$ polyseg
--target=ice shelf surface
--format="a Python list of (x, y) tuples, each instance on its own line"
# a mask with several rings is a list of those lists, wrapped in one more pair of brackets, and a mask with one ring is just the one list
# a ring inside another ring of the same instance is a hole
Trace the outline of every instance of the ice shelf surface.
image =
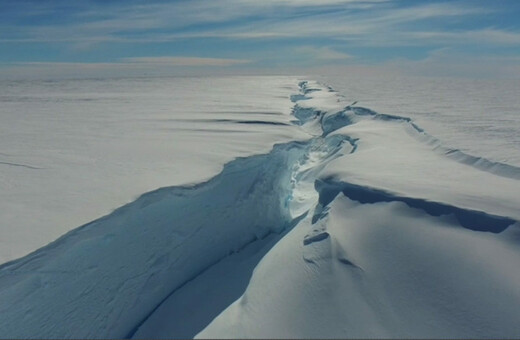
[[(183, 88), (183, 100), (199, 100), (195, 111), (189, 111), (189, 105), (165, 109), (157, 123), (151, 118), (136, 125), (154, 128), (141, 133), (175, 141), (170, 158), (191, 156), (178, 176), (172, 167), (164, 171), (173, 173), (168, 186), (146, 193), (109, 214), (73, 230), (48, 245), (0, 267), (0, 337), (15, 338), (381, 338), (499, 338), (519, 335), (520, 275), (515, 266), (520, 261), (520, 169), (513, 165), (452, 148), (430, 134), (409, 117), (378, 112), (353, 102), (320, 82), (284, 77), (189, 80), (194, 90), (206, 85), (206, 92), (194, 94)], [(126, 141), (117, 139), (112, 146), (126, 147)], [(229, 85), (234, 94), (227, 98), (224, 83)], [(10, 169), (40, 170), (9, 165)], [(119, 154), (121, 162), (128, 155), (126, 151)], [(29, 166), (45, 168), (34, 162)], [(158, 163), (150, 163), (151, 172)]]

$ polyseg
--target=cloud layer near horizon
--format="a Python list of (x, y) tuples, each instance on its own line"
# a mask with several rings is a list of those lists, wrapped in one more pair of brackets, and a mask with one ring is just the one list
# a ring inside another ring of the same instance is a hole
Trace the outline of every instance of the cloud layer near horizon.
[(278, 70), (290, 68), (306, 70), (310, 68), (339, 65), (383, 65), (407, 60), (414, 63), (429, 60), (440, 50), (445, 54), (477, 60), (507, 59), (510, 64), (520, 55), (520, 24), (517, 19), (520, 11), (520, 4), (514, 0), (494, 2), (477, 0), (435, 1), (424, 2), (404, 0), (276, 0), (256, 1), (248, 0), (144, 1), (140, 0), (78, 1), (53, 0), (47, 1), (22, 0), (2, 3), (0, 14), (0, 70), (28, 67), (37, 68), (36, 62), (55, 65), (42, 64), (38, 66), (57, 69), (58, 64), (67, 67), (67, 63), (102, 68), (104, 64), (125, 66), (129, 65), (184, 68), (209, 67), (231, 70)]

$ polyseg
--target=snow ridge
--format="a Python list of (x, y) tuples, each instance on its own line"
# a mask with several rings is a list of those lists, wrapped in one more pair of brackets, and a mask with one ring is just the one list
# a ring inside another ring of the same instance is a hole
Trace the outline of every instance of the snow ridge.
[[(295, 116), (306, 123), (316, 117), (320, 117), (320, 123), (324, 134), (330, 133), (352, 123), (359, 121), (359, 117), (371, 117), (376, 120), (401, 122), (407, 124), (408, 127), (407, 132), (414, 136), (418, 140), (426, 144), (431, 146), (433, 150), (449, 158), (480, 170), (489, 172), (499, 176), (520, 180), (520, 168), (515, 166), (499, 162), (492, 161), (485, 158), (468, 154), (458, 149), (451, 148), (443, 145), (442, 141), (431, 135), (415, 123), (409, 117), (379, 113), (368, 108), (356, 106), (357, 101), (332, 112), (326, 113), (318, 108), (306, 107), (301, 107), (296, 102), (295, 111)], [(306, 94), (321, 91), (320, 86), (329, 93), (332, 92), (340, 100), (341, 96), (338, 94), (329, 86), (316, 83), (311, 84), (309, 81), (304, 81), (299, 84), (302, 89), (302, 93)], [(307, 99), (302, 95), (293, 97), (294, 102)]]
[(366, 108), (358, 107), (352, 107), (349, 109), (358, 115), (371, 115), (375, 118), (373, 119), (402, 121), (408, 124), (413, 129), (409, 129), (409, 133), (413, 135), (420, 141), (429, 145), (431, 145), (433, 150), (449, 158), (459, 162), (476, 168), (480, 170), (489, 172), (496, 175), (514, 179), (520, 180), (520, 168), (515, 166), (499, 162), (489, 160), (483, 157), (479, 157), (468, 154), (458, 149), (454, 149), (443, 145), (441, 141), (428, 133), (413, 122), (412, 118), (378, 113)]
[[(303, 125), (307, 124), (311, 125), (313, 120), (319, 120), (323, 136), (340, 135), (352, 145), (351, 154), (357, 151), (359, 138), (350, 137), (346, 131), (340, 129), (366, 119), (394, 122), (404, 124), (405, 131), (430, 147), (432, 151), (440, 153), (450, 159), (482, 171), (488, 172), (498, 176), (514, 179), (520, 179), (520, 169), (507, 164), (492, 162), (486, 159), (469, 155), (457, 150), (444, 147), (440, 141), (427, 133), (407, 117), (377, 113), (371, 109), (355, 106), (356, 102), (341, 109), (322, 111), (316, 108), (313, 115), (311, 107), (301, 108), (296, 101), (294, 112), (295, 116), (299, 118)], [(343, 180), (335, 180), (333, 175), (329, 178), (323, 176), (315, 181), (315, 188), (320, 194), (320, 207), (326, 206), (341, 192), (347, 197), (361, 203), (369, 203), (397, 201), (406, 203), (410, 207), (421, 209), (434, 216), (454, 214), (461, 226), (472, 230), (499, 233), (518, 221), (513, 218), (490, 214), (472, 209), (459, 207), (441, 202), (437, 202), (427, 199), (411, 197), (364, 185), (360, 185)], [(299, 84), (304, 94), (320, 91), (319, 87), (323, 87), (326, 92), (336, 92), (329, 87), (318, 83), (311, 85), (307, 80)]]

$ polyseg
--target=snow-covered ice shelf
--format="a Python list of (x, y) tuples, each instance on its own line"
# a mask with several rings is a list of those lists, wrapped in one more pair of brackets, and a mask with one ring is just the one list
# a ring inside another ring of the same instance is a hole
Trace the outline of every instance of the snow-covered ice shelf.
[[(514, 337), (520, 334), (520, 275), (515, 266), (519, 263), (520, 215), (520, 168), (452, 150), (425, 132), (408, 117), (381, 114), (351, 103), (332, 89), (314, 81), (298, 82), (289, 78), (259, 78), (274, 86), (262, 85), (254, 107), (242, 113), (192, 113), (171, 118), (172, 129), (187, 123), (190, 134), (202, 126), (225, 130), (221, 139), (212, 140), (219, 134), (208, 134), (198, 144), (182, 143), (196, 158), (211, 154), (203, 149), (222, 150), (210, 169), (214, 171), (224, 159), (230, 158), (219, 174), (204, 182), (170, 186), (149, 192), (104, 217), (74, 229), (57, 240), (27, 256), (0, 266), (0, 337), (104, 338), (123, 337), (150, 338), (245, 338), (462, 337), (467, 338)], [(254, 78), (246, 78), (247, 96), (237, 110), (244, 110), (249, 99), (255, 97)], [(265, 99), (273, 100), (269, 112), (256, 112)], [(205, 97), (201, 102), (203, 107), (212, 101)], [(168, 118), (155, 127), (168, 126)], [(251, 135), (261, 134), (260, 140), (250, 139)]]

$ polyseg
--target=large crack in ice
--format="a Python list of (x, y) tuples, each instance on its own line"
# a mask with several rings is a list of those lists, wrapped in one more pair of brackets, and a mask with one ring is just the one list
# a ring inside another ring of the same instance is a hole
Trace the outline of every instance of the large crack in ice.
[[(313, 211), (312, 223), (314, 224), (327, 215), (328, 206), (340, 192), (348, 198), (361, 203), (402, 202), (413, 208), (420, 209), (432, 216), (453, 215), (460, 226), (475, 231), (485, 231), (495, 233), (500, 233), (518, 221), (506, 216), (499, 216), (480, 211), (460, 207), (440, 202), (436, 202), (425, 199), (398, 195), (384, 190), (332, 179), (316, 179), (314, 185), (319, 198), (316, 206)], [(313, 121), (318, 120), (322, 131), (322, 136), (327, 136), (345, 126), (355, 123), (355, 116), (367, 116), (377, 120), (392, 121), (401, 121), (409, 124), (416, 133), (416, 138), (431, 145), (433, 151), (442, 153), (447, 157), (460, 163), (500, 176), (515, 179), (520, 179), (520, 169), (509, 165), (466, 154), (458, 150), (443, 146), (439, 140), (428, 134), (407, 117), (379, 113), (367, 108), (354, 106), (357, 102), (347, 106), (341, 110), (328, 113), (310, 108), (301, 108), (296, 101), (294, 110), (302, 125), (309, 124)], [(350, 153), (356, 152), (358, 145), (358, 139), (344, 134), (340, 135), (336, 134), (331, 136), (341, 136), (343, 140), (349, 142), (352, 147)], [(308, 87), (308, 81), (299, 83), (303, 93), (312, 93), (318, 90)], [(334, 91), (329, 86), (328, 91)]]
[[(284, 186), (288, 187), (281, 196), (282, 210), (285, 220), (283, 228), (275, 230), (274, 232), (280, 235), (279, 239), (293, 227), (299, 223), (315, 205), (318, 199), (318, 192), (314, 190), (314, 183), (320, 170), (324, 168), (328, 162), (339, 156), (339, 152), (342, 148), (343, 143), (348, 142), (353, 143), (348, 136), (336, 135), (334, 136), (317, 136), (299, 144), (294, 142), (277, 146), (269, 155), (249, 157), (245, 159), (254, 159), (260, 157), (268, 157), (263, 163), (272, 163), (272, 155), (276, 153), (275, 149), (280, 148), (281, 152), (289, 155), (297, 150), (294, 157), (289, 156), (285, 165), (277, 165), (276, 170), (287, 169), (289, 176), (278, 174), (274, 172), (266, 171), (265, 176), (279, 180), (280, 187), (272, 189), (271, 193), (265, 195), (269, 200), (272, 195), (279, 195), (279, 189)], [(177, 287), (150, 312), (126, 337), (130, 338), (138, 334), (139, 328), (149, 320), (153, 315), (168, 299), (179, 291), (184, 285)], [(196, 335), (203, 327), (195, 329), (186, 327), (175, 334), (181, 337), (188, 337)], [(222, 258), (189, 279), (188, 282), (194, 281), (200, 276), (206, 273), (222, 260)], [(253, 244), (273, 234), (273, 231), (243, 245), (242, 249), (253, 246)], [(247, 287), (245, 284), (240, 290), (233, 293), (235, 299), (240, 297)], [(256, 207), (259, 213), (264, 215), (265, 205), (260, 204)], [(306, 92), (300, 83), (302, 95), (297, 100), (304, 100)], [(298, 119), (298, 108), (296, 104), (293, 113)], [(239, 160), (229, 163), (241, 168), (242, 164), (236, 164)], [(216, 317), (219, 313), (215, 313), (212, 317)], [(222, 172), (227, 174), (227, 168)], [(225, 305), (219, 312), (229, 305)]]
[(126, 337), (173, 291), (231, 253), (238, 251), (246, 245), (271, 233), (280, 233), (291, 224), (292, 218), (288, 209), (288, 198), (291, 194), (292, 165), (305, 153), (306, 143), (294, 142), (275, 146), (270, 154), (238, 159), (226, 165), (223, 172), (206, 183), (190, 187), (163, 188), (145, 195), (109, 215), (70, 232), (51, 244), (21, 259), (0, 266), (2, 336), (10, 337), (46, 337), (55, 338), (86, 337)]
[[(320, 89), (310, 88), (304, 81), (300, 85), (301, 93), (290, 97), (295, 103), (293, 113), (303, 127), (314, 125), (314, 136), (307, 141), (275, 145), (270, 153), (237, 159), (225, 165), (221, 173), (206, 182), (192, 186), (166, 187), (143, 195), (135, 201), (116, 210), (111, 214), (74, 230), (52, 243), (25, 257), (0, 266), (0, 317), (3, 337), (14, 338), (111, 338), (132, 337), (167, 299), (234, 253), (238, 253), (276, 234), (275, 242), (311, 211), (314, 230), (303, 241), (306, 247), (328, 239), (328, 232), (317, 224), (327, 216), (328, 205), (340, 192), (351, 199), (364, 203), (399, 201), (435, 216), (453, 214), (464, 227), (480, 231), (500, 232), (516, 221), (507, 218), (419, 199), (394, 195), (380, 190), (347, 183), (316, 179), (321, 170), (343, 152), (356, 152), (358, 139), (332, 132), (352, 123), (352, 116), (373, 116), (377, 119), (405, 119), (401, 117), (380, 115), (368, 109), (350, 105), (335, 113), (297, 105)], [(241, 279), (240, 289), (232, 294), (230, 300), (240, 295), (254, 266), (254, 261)], [(209, 320), (227, 307), (226, 301), (208, 316)], [(205, 324), (190, 328), (189, 335), (197, 334)], [(233, 123), (266, 124), (263, 120)], [(312, 252), (305, 260), (313, 263), (316, 254)], [(342, 263), (359, 268), (345, 257)]]
[(293, 142), (275, 145), (270, 153), (237, 159), (225, 165), (221, 173), (205, 183), (189, 186), (162, 188), (144, 195), (104, 217), (71, 231), (52, 243), (22, 258), (0, 266), (0, 312), (2, 324), (2, 336), (16, 338), (46, 337), (53, 338), (118, 338), (132, 336), (141, 324), (175, 291), (229, 255), (273, 234), (279, 234), (291, 227), (316, 203), (317, 195), (313, 189), (315, 173), (336, 156), (347, 136), (316, 136), (305, 142)]

